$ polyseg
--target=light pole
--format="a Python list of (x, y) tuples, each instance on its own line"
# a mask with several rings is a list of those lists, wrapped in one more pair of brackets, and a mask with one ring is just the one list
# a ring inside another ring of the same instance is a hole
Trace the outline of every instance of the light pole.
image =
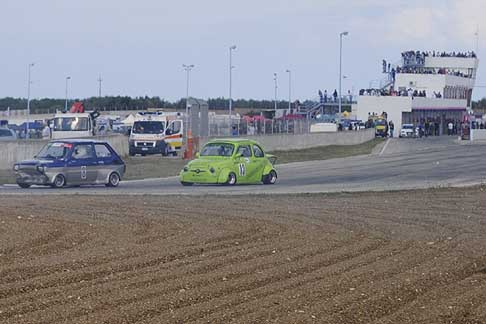
[(237, 49), (236, 45), (234, 45), (229, 47), (229, 113), (230, 123), (231, 125), (232, 106), (232, 71), (235, 67), (232, 64), (232, 51)]
[(349, 33), (346, 31), (340, 33), (340, 48), (339, 67), (339, 97), (338, 101), (339, 111), (339, 122), (341, 121), (342, 103), (342, 93), (341, 95), (342, 87), (342, 42), (343, 36), (347, 36)]
[(103, 79), (101, 78), (101, 74), (97, 80), (99, 84), (98, 94), (99, 98), (101, 98), (101, 94), (102, 84)]
[(183, 68), (186, 72), (186, 91), (185, 120), (186, 124), (184, 128), (185, 128), (185, 136), (187, 142), (188, 129), (189, 125), (189, 84), (190, 72), (195, 66), (191, 64), (192, 65), (188, 65), (182, 64)]
[(291, 112), (291, 87), (292, 83), (290, 82), (292, 82), (291, 75), (291, 70), (287, 69), (286, 72), (288, 73), (289, 77), (289, 97), (288, 101), (289, 99), (288, 108), (288, 114), (292, 113)]
[(68, 99), (68, 80), (72, 79), (71, 78), (70, 76), (67, 76), (65, 80), (65, 110), (67, 113)]
[(27, 109), (27, 121), (26, 134), (26, 138), (29, 138), (29, 131), (30, 113), (30, 99), (31, 83), (32, 85), (31, 78), (31, 69), (34, 65), (34, 63), (30, 63), (28, 66), (28, 88)]
[(274, 102), (275, 116), (276, 118), (277, 112), (277, 94), (278, 86), (277, 73), (274, 73), (274, 77), (275, 95)]

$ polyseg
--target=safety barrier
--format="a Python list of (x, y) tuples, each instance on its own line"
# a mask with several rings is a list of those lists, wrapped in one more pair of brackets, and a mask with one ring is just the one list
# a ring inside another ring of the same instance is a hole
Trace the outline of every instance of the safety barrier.
[(486, 129), (471, 129), (471, 133), (470, 138), (471, 141), (486, 141)]
[[(283, 134), (265, 135), (243, 136), (245, 138), (257, 141), (264, 147), (266, 151), (290, 150), (297, 149), (301, 149), (320, 146), (337, 145), (357, 145), (372, 140), (375, 136), (374, 129), (364, 129), (366, 130), (337, 132), (329, 133), (314, 133), (290, 135)], [(210, 140), (219, 137), (207, 137), (200, 139), (200, 145), (202, 146)]]
[[(301, 149), (320, 146), (337, 145), (354, 145), (366, 142), (374, 138), (374, 129), (367, 129), (358, 131), (348, 131), (329, 133), (314, 133), (289, 135), (285, 134), (263, 135), (249, 135), (239, 136), (257, 141), (268, 151)], [(8, 141), (0, 142), (0, 170), (11, 169), (15, 162), (27, 159), (32, 159), (48, 141), (46, 140), (21, 140), (17, 141)], [(106, 141), (122, 156), (128, 156), (128, 137), (121, 135), (112, 135), (96, 137), (96, 139)], [(209, 140), (218, 137), (206, 137), (193, 140), (193, 144), (195, 149), (199, 148)]]

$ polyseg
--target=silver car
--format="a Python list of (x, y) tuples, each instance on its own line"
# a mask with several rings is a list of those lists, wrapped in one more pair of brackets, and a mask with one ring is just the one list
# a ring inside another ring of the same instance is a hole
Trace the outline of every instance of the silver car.
[(48, 143), (44, 147), (34, 159), (22, 161), (14, 165), (14, 169), (16, 173), (16, 181), (19, 186), (23, 188), (28, 188), (32, 185), (44, 185), (59, 188), (69, 185), (77, 186), (91, 184), (104, 184), (110, 187), (116, 187), (120, 182), (126, 170), (126, 166), (124, 162), (111, 146), (106, 142), (90, 140), (56, 140)]

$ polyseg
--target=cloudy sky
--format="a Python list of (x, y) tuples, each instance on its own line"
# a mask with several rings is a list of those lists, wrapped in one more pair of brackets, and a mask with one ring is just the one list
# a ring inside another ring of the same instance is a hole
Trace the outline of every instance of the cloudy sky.
[[(35, 62), (32, 72), (32, 94), (33, 98), (52, 97), (64, 98), (65, 76), (71, 76), (70, 97), (80, 98), (97, 95), (98, 89), (97, 77), (101, 74), (103, 79), (103, 94), (110, 95), (151, 96), (156, 95), (169, 100), (175, 100), (185, 96), (185, 75), (181, 64), (196, 64), (191, 76), (191, 95), (202, 98), (228, 96), (228, 69), (229, 45), (238, 45), (234, 53), (233, 98), (273, 98), (273, 73), (278, 72), (279, 96), (283, 99), (288, 97), (288, 75), (286, 69), (292, 70), (294, 98), (315, 98), (318, 89), (334, 90), (338, 84), (339, 34), (343, 30), (351, 33), (344, 40), (343, 72), (347, 76), (343, 84), (343, 91), (367, 87), (372, 80), (381, 79), (381, 61), (384, 57), (395, 64), (399, 61), (401, 52), (408, 49), (457, 51), (472, 50), (477, 46), (475, 33), (479, 25), (479, 58), (486, 54), (486, 23), (481, 26), (486, 10), (486, 0), (239, 0), (177, 0), (0, 0), (0, 96), (25, 97), (27, 92), (27, 67), (29, 62)], [(485, 68), (480, 68), (477, 84), (486, 86)], [(475, 98), (486, 96), (486, 88), (476, 88)]]

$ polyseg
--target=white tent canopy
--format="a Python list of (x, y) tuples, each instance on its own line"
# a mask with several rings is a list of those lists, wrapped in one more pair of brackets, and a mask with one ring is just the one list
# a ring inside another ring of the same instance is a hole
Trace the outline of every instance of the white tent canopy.
[(131, 114), (129, 115), (125, 118), (125, 119), (121, 121), (125, 126), (132, 126), (135, 120), (135, 116)]

